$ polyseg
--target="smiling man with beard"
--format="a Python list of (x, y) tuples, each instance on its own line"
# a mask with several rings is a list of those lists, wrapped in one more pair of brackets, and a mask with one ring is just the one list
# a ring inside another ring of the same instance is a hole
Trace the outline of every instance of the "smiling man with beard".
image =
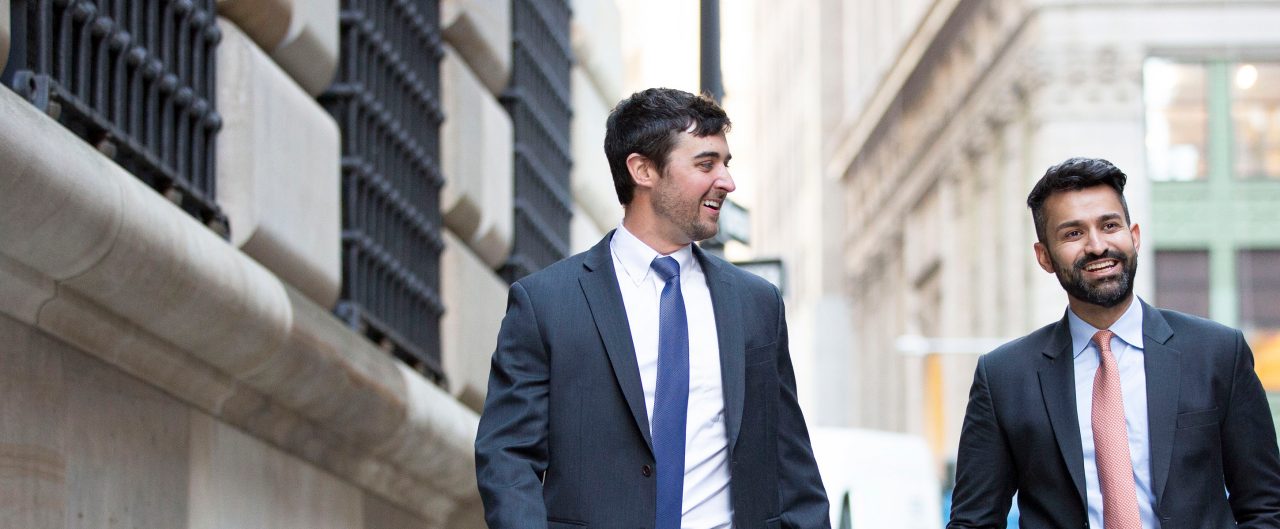
[(1041, 269), (1055, 274), (1067, 294), (1068, 308), (1062, 319), (984, 355), (978, 362), (958, 449), (950, 528), (1002, 528), (1016, 491), (1023, 528), (1165, 529), (1280, 528), (1280, 458), (1277, 454), (1276, 435), (1266, 397), (1253, 367), (1253, 355), (1240, 332), (1211, 321), (1152, 306), (1132, 294), (1141, 229), (1131, 222), (1123, 191), (1127, 176), (1104, 159), (1072, 158), (1050, 168), (1027, 197), (1038, 237), (1033, 249)]
[(489, 528), (821, 529), (830, 527), (828, 505), (798, 403), (781, 296), (773, 285), (699, 249), (694, 243), (715, 235), (720, 207), (735, 185), (729, 173), (728, 116), (713, 100), (677, 90), (651, 89), (634, 94), (614, 107), (606, 123), (605, 152), (624, 213), (620, 226), (589, 250), (514, 282), (493, 358), (488, 392), (475, 443), (477, 478)]

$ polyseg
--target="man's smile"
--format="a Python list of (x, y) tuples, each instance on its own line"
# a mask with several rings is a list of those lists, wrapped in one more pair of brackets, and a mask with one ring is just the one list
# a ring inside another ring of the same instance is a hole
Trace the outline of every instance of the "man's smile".
[(1109, 274), (1117, 269), (1121, 263), (1115, 259), (1107, 258), (1093, 261), (1084, 266), (1084, 271), (1096, 275), (1105, 275)]

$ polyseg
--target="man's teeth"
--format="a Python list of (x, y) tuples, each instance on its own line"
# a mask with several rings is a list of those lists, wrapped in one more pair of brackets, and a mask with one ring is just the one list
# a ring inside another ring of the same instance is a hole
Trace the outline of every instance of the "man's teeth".
[(721, 204), (717, 201), (711, 200), (704, 200), (702, 205), (716, 209), (720, 209)]
[(1114, 265), (1116, 261), (1110, 260), (1093, 263), (1084, 268), (1088, 271), (1097, 271)]

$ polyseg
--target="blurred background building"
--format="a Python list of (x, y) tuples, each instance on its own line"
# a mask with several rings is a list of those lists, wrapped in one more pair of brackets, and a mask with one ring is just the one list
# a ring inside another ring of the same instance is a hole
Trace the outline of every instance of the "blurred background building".
[(795, 355), (810, 358), (806, 407), (815, 423), (905, 432), (924, 436), (934, 453), (939, 474), (948, 479), (977, 355), (1062, 317), (1066, 299), (1053, 276), (1036, 267), (1031, 246), (1036, 239), (1024, 198), (1047, 167), (1074, 155), (1111, 159), (1130, 176), (1126, 196), (1144, 239), (1136, 292), (1151, 302), (1245, 328), (1257, 356), (1258, 370), (1269, 392), (1280, 391), (1277, 298), (1280, 262), (1280, 79), (1280, 2), (949, 0), (812, 0), (792, 3), (752, 2), (752, 31), (730, 45), (753, 59), (750, 87), (727, 85), (736, 118), (760, 128), (734, 139), (734, 147), (753, 156), (752, 253), (784, 258)]
[[(482, 527), (470, 448), (509, 282), (593, 244), (621, 218), (601, 146), (607, 112), (622, 96), (651, 85), (699, 91), (699, 1), (662, 0), (0, 0), (0, 417), (0, 527), (260, 527), (301, 528)], [(937, 487), (949, 474), (977, 354), (1061, 317), (1066, 301), (1055, 279), (1035, 266), (1026, 193), (1045, 168), (1073, 155), (1106, 157), (1128, 173), (1130, 208), (1144, 235), (1137, 290), (1147, 300), (1246, 329), (1265, 384), (1280, 403), (1280, 40), (1280, 1), (860, 0), (741, 1), (720, 5), (721, 57), (738, 201), (750, 215), (723, 253), (766, 274), (784, 290), (801, 399), (821, 452), (847, 452), (824, 460), (835, 513), (865, 524), (900, 491), (841, 471), (841, 465), (861, 465), (878, 476), (924, 472), (912, 486)], [(928, 499), (904, 507), (938, 518)], [(931, 464), (891, 467), (885, 461), (923, 458)]]

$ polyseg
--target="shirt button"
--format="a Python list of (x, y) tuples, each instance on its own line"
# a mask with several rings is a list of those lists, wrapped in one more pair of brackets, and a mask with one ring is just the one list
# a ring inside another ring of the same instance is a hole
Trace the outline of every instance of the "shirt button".
[(646, 464), (642, 466), (641, 471), (642, 475), (645, 477), (650, 477), (652, 474), (652, 470), (651, 466)]

